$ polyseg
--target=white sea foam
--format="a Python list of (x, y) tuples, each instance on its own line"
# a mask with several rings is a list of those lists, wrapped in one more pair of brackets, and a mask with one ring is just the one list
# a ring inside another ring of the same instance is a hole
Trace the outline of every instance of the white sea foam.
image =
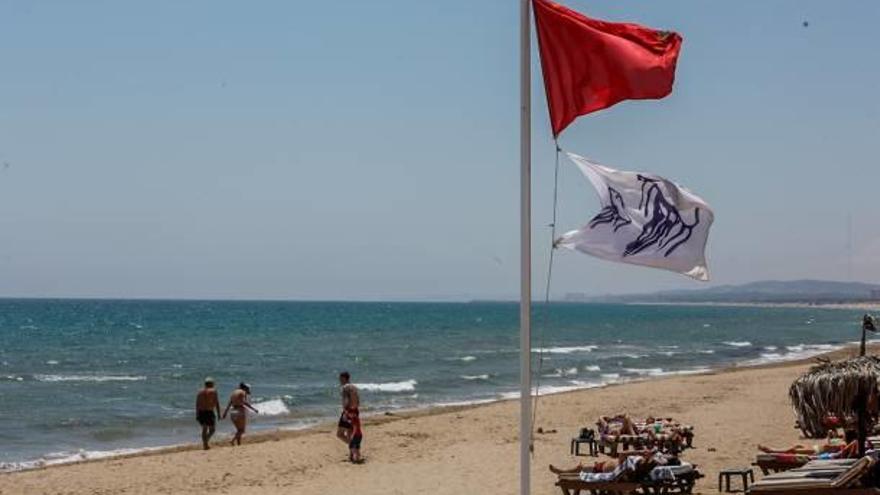
[(775, 351), (778, 349), (777, 346), (772, 346), (772, 345), (770, 346), (766, 346), (765, 345), (764, 350), (771, 351)]
[(620, 378), (620, 374), (618, 373), (608, 373), (604, 374), (601, 374), (602, 378), (610, 380), (616, 380)]
[[(532, 393), (541, 396), (549, 395), (571, 391), (595, 388), (600, 388), (606, 386), (606, 384), (601, 382), (588, 382), (575, 380), (571, 380), (569, 385), (542, 385), (539, 390), (533, 386)], [(516, 390), (511, 392), (505, 392), (500, 394), (499, 397), (504, 400), (517, 399), (520, 397), (520, 393)]]
[(574, 367), (565, 369), (560, 368), (556, 368), (553, 373), (541, 375), (545, 377), (558, 378), (568, 376), (572, 376), (577, 375), (578, 371), (577, 367)]
[(113, 450), (101, 451), (80, 450), (75, 452), (71, 451), (55, 452), (47, 454), (37, 459), (25, 461), (13, 462), (0, 462), (0, 472), (19, 471), (83, 461), (109, 458), (159, 450), (173, 446), (166, 447), (134, 448), (125, 448)]
[(76, 374), (70, 375), (38, 374), (33, 376), (35, 380), (43, 382), (102, 382), (125, 381), (143, 381), (148, 380), (146, 376), (107, 375), (82, 375)]
[(458, 358), (457, 359), (464, 362), (468, 362), (475, 361), (477, 358), (474, 356), (473, 356), (467, 355), (469, 356), (465, 356)]
[(785, 355), (781, 353), (761, 353), (759, 359), (765, 362), (770, 362), (783, 360), (785, 357)]
[(567, 354), (583, 352), (591, 352), (599, 347), (595, 345), (586, 345), (584, 346), (553, 347), (543, 348), (536, 348), (531, 351), (537, 353), (560, 354)]
[(45, 362), (47, 363), (45, 364), (50, 365), (56, 365), (60, 363), (56, 360), (49, 360)]
[(462, 375), (461, 377), (462, 379), (471, 381), (476, 380), (487, 380), (491, 377), (487, 374), (481, 374), (479, 375)]
[(588, 382), (572, 381), (570, 385), (546, 386), (542, 386), (539, 391), (535, 391), (541, 396), (549, 395), (566, 392), (594, 388), (598, 388), (603, 386), (606, 384), (594, 382)]
[(396, 393), (401, 392), (410, 392), (414, 391), (418, 381), (410, 379), (412, 380), (407, 380), (398, 382), (372, 383), (357, 384), (358, 388), (368, 391)]
[(625, 372), (632, 374), (652, 376), (661, 376), (665, 371), (661, 368), (625, 368)]
[[(783, 353), (779, 352), (769, 352), (760, 354), (759, 358), (753, 359), (740, 364), (744, 366), (750, 366), (789, 361), (807, 359), (825, 353), (843, 348), (843, 345), (819, 344), (800, 344), (786, 347), (787, 352)], [(776, 346), (769, 346), (764, 348), (773, 347), (776, 351)]]
[(475, 405), (496, 402), (497, 399), (493, 398), (487, 399), (477, 399), (456, 401), (440, 402), (432, 405), (438, 407), (454, 407)]
[(663, 371), (651, 376), (671, 376), (692, 375), (706, 373), (711, 371), (711, 368), (707, 367), (698, 367), (694, 368), (682, 370), (668, 371)]
[(266, 401), (256, 403), (252, 405), (259, 411), (260, 416), (277, 416), (289, 414), (290, 410), (281, 399), (273, 399)]
[(729, 346), (736, 347), (747, 347), (752, 346), (752, 343), (748, 341), (725, 341), (724, 344)]
[(841, 347), (828, 344), (800, 344), (798, 345), (790, 346), (786, 346), (787, 350), (794, 353), (799, 353), (807, 351), (812, 351), (827, 352), (835, 350)]
[(596, 365), (589, 365), (585, 367), (584, 366), (584, 371), (588, 371), (592, 372), (599, 371), (601, 370), (600, 366)]
[(698, 352), (702, 354), (715, 354), (715, 350), (707, 349), (709, 350), (699, 350)]
[(644, 358), (650, 356), (647, 354), (643, 354), (627, 353), (619, 356), (620, 357), (622, 357), (632, 359), (639, 359)]

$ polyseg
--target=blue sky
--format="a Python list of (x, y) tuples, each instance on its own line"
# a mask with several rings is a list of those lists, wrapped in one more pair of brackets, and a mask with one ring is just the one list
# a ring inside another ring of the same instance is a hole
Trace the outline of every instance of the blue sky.
[[(442, 299), (516, 296), (518, 288), (518, 77), (517, 0), (452, 1), (211, 2), (0, 1), (0, 163), (0, 272), (0, 296), (180, 297), (351, 299)], [(880, 177), (880, 76), (874, 31), (880, 20), (880, 2), (651, 2), (567, 0), (566, 4), (589, 15), (676, 30), (685, 38), (673, 95), (661, 101), (629, 102), (576, 121), (560, 138), (565, 148), (622, 169), (651, 171), (681, 182), (708, 200), (717, 213), (708, 253), (713, 284), (805, 277), (875, 281), (880, 277), (880, 223), (877, 194)], [(701, 286), (679, 275), (600, 261), (565, 251), (557, 259), (554, 292), (608, 293)], [(534, 201), (536, 294), (544, 275), (549, 233), (553, 149), (536, 55), (534, 83)], [(597, 199), (573, 166), (563, 163), (559, 228), (577, 228), (595, 212)], [(847, 217), (852, 218), (852, 271), (848, 271)]]

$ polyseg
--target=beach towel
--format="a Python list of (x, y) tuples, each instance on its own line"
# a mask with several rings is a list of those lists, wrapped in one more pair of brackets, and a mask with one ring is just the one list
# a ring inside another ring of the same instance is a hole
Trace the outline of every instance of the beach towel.
[(679, 465), (671, 466), (673, 465), (659, 466), (652, 469), (648, 477), (653, 481), (675, 481), (677, 477), (693, 472), (694, 468), (692, 464), (684, 462)]

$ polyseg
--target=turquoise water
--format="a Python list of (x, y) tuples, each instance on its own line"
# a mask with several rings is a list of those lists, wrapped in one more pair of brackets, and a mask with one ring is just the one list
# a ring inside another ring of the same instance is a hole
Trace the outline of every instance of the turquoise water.
[[(254, 428), (298, 428), (338, 415), (336, 378), (340, 370), (349, 370), (362, 390), (365, 413), (515, 397), (518, 386), (518, 307), (512, 303), (200, 302), (192, 301), (0, 300), (0, 443), (0, 469), (13, 469), (147, 447), (196, 442), (197, 430), (193, 412), (194, 394), (205, 375), (215, 377), (224, 398), (239, 381), (249, 381), (262, 414), (254, 419)], [(543, 348), (542, 393), (680, 373), (691, 373), (726, 365), (759, 363), (807, 356), (859, 338), (860, 312), (846, 310), (557, 304), (536, 308), (534, 348)], [(222, 435), (230, 429), (229, 423), (220, 423)]]

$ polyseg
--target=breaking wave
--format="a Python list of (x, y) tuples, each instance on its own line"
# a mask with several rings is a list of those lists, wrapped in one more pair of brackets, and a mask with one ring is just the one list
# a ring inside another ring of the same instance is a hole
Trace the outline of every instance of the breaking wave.
[(277, 416), (289, 414), (290, 411), (282, 399), (272, 399), (267, 401), (255, 403), (253, 405), (259, 412), (260, 416)]
[(752, 343), (748, 341), (726, 341), (722, 343), (724, 344), (733, 347), (747, 347), (752, 346)]
[(148, 380), (146, 376), (109, 375), (89, 375), (81, 374), (67, 375), (45, 374), (38, 374), (33, 376), (34, 379), (41, 382), (112, 382), (117, 381), (121, 382), (132, 381), (143, 381)]
[(120, 449), (103, 451), (99, 450), (86, 450), (53, 452), (36, 459), (26, 461), (10, 462), (0, 462), (0, 472), (20, 471), (50, 466), (90, 460), (103, 459), (159, 450), (168, 447), (149, 447), (145, 448), (124, 448)]
[(532, 352), (536, 353), (559, 354), (568, 354), (580, 352), (591, 352), (599, 347), (595, 345), (586, 345), (584, 346), (566, 346), (542, 348), (533, 349)]
[(490, 377), (489, 374), (481, 374), (479, 375), (462, 375), (461, 377), (462, 379), (471, 381), (476, 380), (489, 380)]
[(418, 382), (415, 380), (408, 380), (396, 382), (374, 383), (357, 384), (357, 387), (363, 390), (377, 392), (399, 393), (400, 392), (413, 392)]

